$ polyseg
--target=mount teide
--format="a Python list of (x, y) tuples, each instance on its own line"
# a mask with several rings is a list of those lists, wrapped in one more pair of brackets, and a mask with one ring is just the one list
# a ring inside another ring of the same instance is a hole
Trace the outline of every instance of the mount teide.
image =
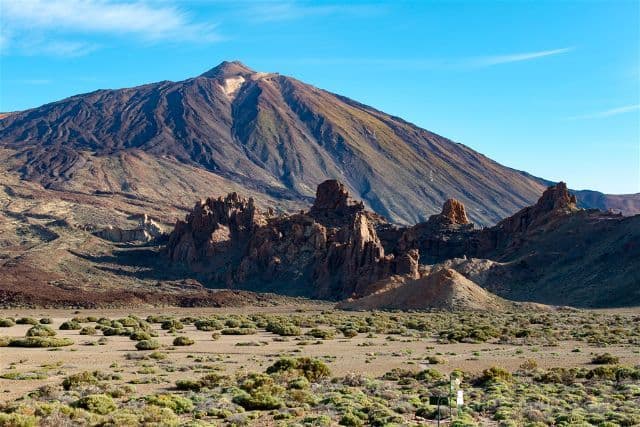
[[(491, 224), (534, 202), (546, 186), (546, 181), (501, 165), (466, 147), (350, 99), (305, 84), (293, 78), (273, 73), (258, 73), (238, 62), (224, 62), (200, 76), (179, 82), (165, 81), (127, 89), (103, 90), (77, 96), (29, 110), (10, 114), (0, 120), (0, 157), (7, 168), (49, 188), (83, 193), (110, 192), (160, 203), (188, 206), (199, 196), (237, 191), (254, 196), (259, 204), (266, 200), (282, 209), (293, 209), (310, 202), (318, 183), (332, 177), (344, 182), (352, 194), (366, 203), (370, 208), (396, 222), (409, 223), (420, 221), (437, 212), (447, 198), (457, 198), (467, 206), (469, 217), (478, 224)], [(584, 208), (596, 202), (600, 208), (618, 208), (629, 214), (640, 211), (640, 195), (610, 197), (589, 192), (581, 201)]]

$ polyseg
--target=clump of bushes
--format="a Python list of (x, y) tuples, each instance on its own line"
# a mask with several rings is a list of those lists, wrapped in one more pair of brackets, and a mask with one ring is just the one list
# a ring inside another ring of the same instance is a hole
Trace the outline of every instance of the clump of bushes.
[(267, 325), (265, 329), (269, 332), (282, 336), (297, 336), (301, 335), (301, 328), (291, 323), (280, 320), (281, 321), (270, 321)]
[(137, 342), (135, 346), (137, 350), (155, 350), (159, 348), (160, 347), (160, 343), (156, 340), (151, 339), (149, 340), (142, 340)]
[(97, 332), (95, 327), (91, 326), (83, 326), (79, 333), (81, 335), (95, 335)]
[(97, 384), (98, 380), (97, 370), (93, 372), (85, 371), (80, 373), (79, 373), (68, 376), (63, 380), (62, 385), (65, 390), (70, 390), (78, 387), (82, 385)]
[(68, 346), (74, 344), (73, 340), (66, 338), (47, 337), (35, 336), (29, 336), (31, 337), (19, 338), (14, 338), (9, 341), (8, 345), (14, 347), (38, 347), (42, 348), (53, 347), (59, 347)]
[(101, 415), (105, 415), (112, 412), (116, 409), (116, 405), (114, 401), (110, 396), (103, 394), (92, 394), (83, 397), (73, 403), (73, 406), (80, 408), (82, 408)]
[(51, 327), (44, 325), (37, 324), (29, 329), (26, 334), (27, 337), (51, 337), (56, 335), (56, 333)]
[(35, 319), (30, 317), (23, 317), (16, 320), (16, 324), (25, 324), (36, 325), (39, 323), (38, 320)]
[(270, 374), (289, 371), (297, 371), (309, 380), (313, 382), (330, 375), (330, 370), (326, 364), (320, 360), (307, 357), (302, 357), (298, 358), (281, 358), (268, 368), (266, 372)]
[(61, 330), (79, 330), (83, 327), (82, 326), (79, 322), (73, 320), (69, 320), (62, 323), (59, 328)]
[(499, 367), (494, 366), (484, 370), (481, 376), (478, 380), (478, 384), (485, 384), (493, 382), (506, 382), (511, 381), (512, 377), (511, 373), (504, 369)]
[(221, 385), (224, 381), (228, 379), (227, 376), (215, 373), (210, 373), (197, 380), (188, 380), (188, 379), (176, 381), (176, 387), (180, 390), (185, 390), (198, 391), (203, 388), (208, 388), (210, 389)]
[(322, 340), (330, 339), (334, 338), (334, 331), (326, 329), (316, 328), (314, 328), (310, 330), (305, 334), (318, 339), (324, 339)]
[(10, 318), (0, 318), (0, 327), (11, 327), (16, 325), (14, 324), (16, 324), (14, 320)]
[(141, 330), (134, 330), (129, 336), (130, 339), (136, 341), (151, 340), (152, 338), (151, 334), (145, 331)]
[(54, 321), (50, 318), (41, 318), (39, 321), (40, 324), (52, 324), (53, 322)]
[(615, 364), (619, 363), (619, 358), (609, 353), (605, 353), (594, 356), (593, 359), (592, 357), (591, 363), (596, 364)]
[(148, 404), (167, 408), (171, 409), (174, 413), (179, 414), (190, 412), (194, 409), (194, 405), (191, 400), (180, 396), (175, 394), (158, 394), (154, 395), (146, 396), (145, 400)]
[(251, 335), (257, 333), (257, 330), (254, 328), (250, 328), (237, 327), (233, 328), (227, 328), (223, 329), (220, 333), (223, 335)]
[(199, 319), (194, 322), (194, 326), (199, 330), (204, 331), (209, 331), (220, 330), (224, 328), (224, 324), (220, 321), (216, 319)]
[(180, 330), (184, 328), (184, 325), (178, 320), (174, 319), (170, 319), (162, 322), (161, 327), (161, 329), (166, 330)]
[(173, 344), (175, 346), (189, 346), (194, 344), (195, 342), (194, 340), (186, 336), (179, 336), (175, 338), (174, 337)]

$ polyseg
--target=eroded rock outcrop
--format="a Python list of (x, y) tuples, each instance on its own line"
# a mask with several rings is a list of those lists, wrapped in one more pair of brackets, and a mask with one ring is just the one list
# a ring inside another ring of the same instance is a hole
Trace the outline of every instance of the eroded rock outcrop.
[(308, 212), (280, 216), (264, 215), (256, 208), (251, 199), (246, 200), (233, 193), (224, 198), (210, 199), (198, 203), (184, 221), (178, 221), (167, 246), (167, 254), (172, 261), (186, 264), (193, 270), (207, 276), (211, 284), (260, 290), (277, 290), (281, 292), (325, 298), (337, 298), (366, 295), (368, 284), (397, 273), (417, 276), (418, 262), (418, 251), (412, 251), (397, 258), (393, 255), (387, 255), (376, 233), (375, 222), (380, 218), (365, 211), (362, 203), (351, 200), (345, 186), (337, 181), (329, 179), (318, 187), (316, 201)]
[(118, 243), (137, 242), (148, 242), (161, 236), (163, 232), (159, 224), (154, 221), (145, 214), (140, 217), (140, 219), (138, 227), (131, 229), (124, 229), (119, 227), (109, 226), (95, 233), (97, 236), (110, 241)]
[(450, 199), (445, 202), (441, 213), (432, 216), (425, 222), (406, 228), (400, 238), (397, 245), (397, 250), (400, 254), (410, 250), (418, 250), (421, 256), (420, 262), (430, 264), (440, 262), (446, 259), (458, 257), (475, 250), (476, 244), (474, 225), (469, 222), (463, 204), (455, 199)]

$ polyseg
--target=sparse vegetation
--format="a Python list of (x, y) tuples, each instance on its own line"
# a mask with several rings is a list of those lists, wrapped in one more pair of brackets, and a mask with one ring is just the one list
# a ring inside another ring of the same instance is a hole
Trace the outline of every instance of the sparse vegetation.
[[(148, 317), (146, 321), (130, 314), (116, 319), (79, 317), (66, 321), (82, 325), (80, 334), (101, 331), (116, 338), (87, 341), (83, 346), (102, 344), (99, 352), (109, 352), (112, 345), (127, 345), (148, 351), (116, 353), (107, 366), (79, 372), (61, 362), (35, 365), (28, 360), (37, 350), (29, 350), (0, 373), (1, 380), (33, 384), (56, 375), (66, 375), (60, 383), (29, 387), (28, 397), (10, 401), (0, 407), (0, 425), (180, 425), (343, 425), (347, 426), (418, 425), (434, 422), (439, 412), (429, 396), (448, 393), (450, 370), (459, 363), (482, 368), (452, 372), (451, 378), (462, 378), (466, 404), (451, 426), (478, 426), (487, 425), (540, 427), (544, 425), (621, 426), (640, 424), (640, 366), (623, 364), (639, 356), (640, 317), (586, 313), (576, 311), (506, 313), (489, 317), (482, 313), (346, 313), (337, 311), (307, 312), (299, 311), (287, 316), (270, 314), (218, 314), (207, 317)], [(0, 337), (0, 345), (49, 345), (70, 335), (56, 330), (47, 324), (39, 322), (28, 329), (25, 337)], [(514, 357), (510, 367), (489, 365), (497, 353), (503, 358), (506, 351)], [(543, 369), (545, 358), (565, 360), (568, 366)], [(177, 351), (172, 346), (188, 345), (197, 339), (199, 352)], [(242, 336), (261, 333), (262, 337), (249, 341)], [(581, 352), (574, 352), (575, 341), (581, 341)], [(449, 411), (442, 407), (441, 416), (448, 419)], [(343, 373), (346, 364), (357, 372)], [(276, 333), (265, 341), (264, 332)], [(214, 350), (202, 352), (201, 345)]]

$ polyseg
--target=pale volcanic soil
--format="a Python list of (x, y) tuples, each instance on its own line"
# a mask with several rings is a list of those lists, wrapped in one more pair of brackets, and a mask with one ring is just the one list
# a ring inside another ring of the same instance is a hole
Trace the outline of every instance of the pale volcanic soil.
[[(139, 395), (172, 390), (177, 379), (183, 378), (193, 364), (214, 365), (231, 375), (247, 371), (263, 371), (276, 360), (284, 355), (313, 357), (325, 360), (334, 376), (356, 373), (377, 377), (395, 368), (424, 369), (426, 356), (437, 356), (445, 362), (432, 366), (445, 373), (458, 369), (472, 373), (478, 373), (492, 366), (499, 366), (513, 372), (526, 360), (534, 359), (540, 368), (563, 367), (592, 367), (591, 358), (602, 349), (583, 341), (561, 340), (555, 346), (502, 344), (494, 340), (482, 343), (440, 343), (433, 337), (398, 337), (391, 341), (385, 333), (369, 335), (362, 333), (349, 339), (337, 333), (334, 339), (320, 341), (307, 337), (281, 337), (261, 329), (254, 335), (223, 335), (217, 340), (212, 340), (212, 331), (199, 331), (190, 323), (177, 333), (162, 330), (157, 322), (153, 327), (162, 346), (159, 350), (166, 353), (174, 369), (170, 372), (142, 368), (137, 358), (148, 352), (135, 351), (135, 342), (125, 336), (108, 336), (105, 345), (90, 345), (103, 337), (100, 331), (94, 336), (79, 335), (79, 330), (58, 330), (61, 323), (75, 316), (92, 316), (116, 319), (132, 314), (144, 319), (149, 315), (167, 315), (181, 318), (189, 316), (204, 317), (219, 314), (247, 314), (260, 313), (313, 316), (331, 308), (330, 304), (319, 304), (306, 307), (192, 308), (166, 308), (95, 310), (33, 309), (0, 309), (0, 318), (14, 317), (51, 318), (58, 337), (67, 337), (75, 341), (73, 345), (56, 349), (36, 348), (0, 347), (0, 376), (12, 372), (41, 372), (44, 379), (16, 380), (0, 378), (0, 402), (13, 400), (45, 384), (59, 384), (65, 376), (82, 371), (113, 371), (121, 374), (123, 383), (134, 381)], [(640, 354), (637, 348), (626, 344), (607, 345), (606, 352), (620, 358), (620, 364), (640, 365)], [(0, 336), (23, 337), (31, 325), (17, 325), (0, 329)], [(195, 344), (187, 347), (173, 347), (172, 342), (177, 335), (185, 335), (195, 340)], [(625, 315), (640, 315), (640, 308), (622, 310)], [(343, 312), (348, 316), (367, 316), (371, 312)], [(304, 334), (310, 328), (302, 328)], [(599, 309), (600, 314), (609, 313)]]

